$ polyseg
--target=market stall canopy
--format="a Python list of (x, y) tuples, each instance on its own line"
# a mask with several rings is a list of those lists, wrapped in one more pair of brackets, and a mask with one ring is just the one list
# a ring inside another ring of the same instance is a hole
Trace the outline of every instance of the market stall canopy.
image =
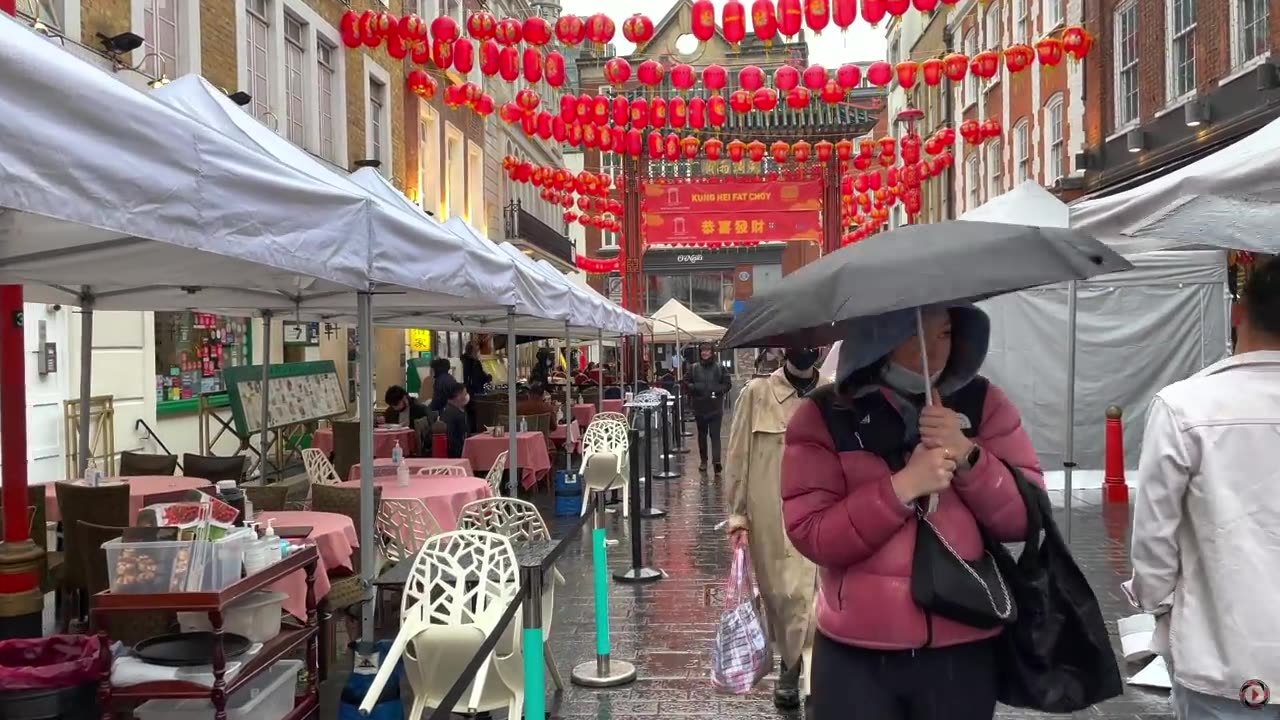
[(677, 300), (672, 298), (649, 317), (653, 327), (652, 341), (658, 343), (680, 343), (686, 341), (719, 340), (725, 334), (726, 329), (702, 318)]
[(350, 247), (368, 234), (369, 198), (316, 184), (296, 169), (243, 147), (205, 125), (150, 98), (66, 52), (7, 17), (0, 15), (0, 113), (5, 125), (0, 146), (0, 281), (24, 283), (28, 301), (80, 305), (90, 296), (98, 309), (182, 310), (202, 305), (289, 309), (304, 299), (345, 294), (369, 286), (366, 261)]
[[(383, 200), (262, 124), (200, 76), (185, 76), (151, 93), (161, 102), (209, 126), (247, 148), (286, 164), (308, 177), (319, 187), (327, 187), (366, 198), (365, 216), (369, 230), (348, 240), (350, 250), (363, 258), (370, 282), (387, 286), (395, 293), (376, 298), (374, 306), (449, 308), (511, 306), (517, 301), (515, 269), (511, 264), (444, 229), (421, 213), (413, 214), (397, 203)], [(354, 298), (342, 298), (329, 305), (354, 308)], [(260, 201), (275, 201), (270, 195)]]
[(1280, 118), (1250, 135), (1195, 162), (1121, 193), (1082, 201), (1071, 206), (1073, 227), (1088, 231), (1124, 254), (1181, 247), (1215, 247), (1271, 254), (1280, 253), (1280, 174)]
[(1028, 180), (1008, 191), (961, 215), (959, 220), (1002, 223), (1031, 226), (1064, 228), (1071, 227), (1070, 210), (1068, 206), (1036, 182)]

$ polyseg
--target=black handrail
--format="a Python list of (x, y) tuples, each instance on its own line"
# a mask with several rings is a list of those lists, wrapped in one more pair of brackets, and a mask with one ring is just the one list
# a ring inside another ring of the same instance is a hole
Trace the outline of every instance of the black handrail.
[[(162, 441), (156, 433), (143, 418), (137, 418), (135, 422), (135, 433), (140, 426), (145, 429), (148, 437), (154, 440), (165, 455), (174, 455)], [(182, 468), (180, 460), (177, 465), (180, 471)]]

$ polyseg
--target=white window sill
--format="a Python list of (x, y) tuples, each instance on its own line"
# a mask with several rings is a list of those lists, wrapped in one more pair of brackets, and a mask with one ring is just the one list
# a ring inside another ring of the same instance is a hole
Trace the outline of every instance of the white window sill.
[(1129, 132), (1139, 127), (1139, 122), (1135, 120), (1128, 123), (1121, 127), (1111, 134), (1104, 138), (1104, 144), (1124, 136)]
[(1154, 113), (1154, 118), (1160, 118), (1177, 110), (1195, 98), (1196, 93), (1194, 90), (1179, 97), (1173, 99), (1167, 103), (1165, 107)]
[(977, 97), (969, 100), (962, 106), (961, 112), (962, 114), (966, 112), (971, 109), (975, 108), (977, 104)]
[(1066, 24), (1064, 19), (1059, 19), (1051, 26), (1046, 29), (1042, 34), (1044, 36), (1054, 35), (1059, 30), (1064, 28)]
[(1271, 52), (1266, 52), (1242, 63), (1228, 75), (1218, 81), (1218, 86), (1221, 87), (1231, 83), (1269, 61), (1271, 58)]
[(1000, 86), (1001, 82), (1001, 76), (997, 76), (988, 83), (984, 89), (984, 93), (988, 93), (996, 89)]

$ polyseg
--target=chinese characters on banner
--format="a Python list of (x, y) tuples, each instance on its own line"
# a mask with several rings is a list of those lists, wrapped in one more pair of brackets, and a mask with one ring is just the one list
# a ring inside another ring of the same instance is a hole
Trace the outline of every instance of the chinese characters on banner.
[(821, 180), (757, 182), (663, 184), (646, 184), (642, 189), (642, 224), (645, 244), (694, 244), (710, 246), (746, 242), (805, 241), (820, 242), (822, 237), (821, 206), (823, 193)]

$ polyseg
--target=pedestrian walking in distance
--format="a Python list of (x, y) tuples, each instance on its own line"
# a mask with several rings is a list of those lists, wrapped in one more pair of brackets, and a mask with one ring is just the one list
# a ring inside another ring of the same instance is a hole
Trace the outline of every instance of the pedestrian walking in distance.
[(700, 345), (698, 362), (689, 369), (688, 376), (689, 395), (695, 419), (701, 472), (707, 471), (709, 443), (715, 475), (720, 475), (723, 471), (721, 429), (726, 399), (731, 387), (731, 376), (719, 361), (713, 344), (704, 342)]

